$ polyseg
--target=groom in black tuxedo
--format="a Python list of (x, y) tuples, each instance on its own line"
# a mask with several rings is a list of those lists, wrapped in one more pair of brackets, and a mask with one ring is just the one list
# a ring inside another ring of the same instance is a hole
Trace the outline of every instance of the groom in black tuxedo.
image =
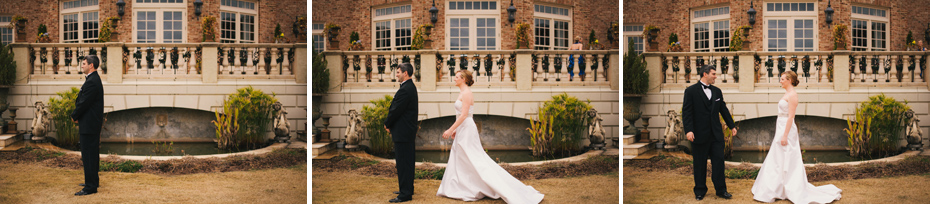
[[(692, 142), (693, 167), (695, 186), (693, 190), (697, 200), (702, 200), (708, 190), (706, 183), (707, 160), (709, 155), (712, 163), (712, 180), (714, 184), (716, 195), (729, 200), (733, 196), (727, 192), (724, 174), (724, 135), (720, 121), (721, 115), (728, 127), (734, 127), (733, 120), (724, 100), (721, 90), (713, 85), (716, 79), (716, 68), (710, 65), (704, 65), (700, 71), (701, 78), (699, 82), (687, 88), (684, 94), (682, 114), (684, 130), (688, 140)], [(737, 129), (731, 129), (733, 135), (737, 135)]]
[(399, 187), (399, 191), (393, 192), (399, 196), (388, 201), (394, 203), (410, 201), (414, 192), (415, 145), (415, 140), (417, 131), (418, 101), (417, 89), (410, 77), (413, 72), (412, 64), (404, 63), (395, 71), (395, 75), (401, 83), (400, 87), (393, 98), (390, 106), (388, 115), (384, 122), (386, 130), (391, 134), (394, 145), (395, 156)]
[(99, 66), (99, 58), (95, 55), (89, 55), (81, 63), (82, 72), (87, 74), (85, 80), (75, 101), (75, 108), (70, 116), (73, 121), (78, 124), (80, 139), (81, 159), (83, 164), (85, 184), (80, 184), (85, 187), (74, 195), (80, 196), (92, 194), (96, 193), (99, 186), (99, 152), (100, 136), (103, 120), (104, 92), (99, 74), (96, 71)]

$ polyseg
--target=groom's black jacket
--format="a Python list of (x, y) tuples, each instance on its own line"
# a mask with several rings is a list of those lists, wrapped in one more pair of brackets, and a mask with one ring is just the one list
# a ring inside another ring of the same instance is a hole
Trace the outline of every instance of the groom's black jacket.
[(403, 82), (393, 98), (389, 110), (388, 115), (384, 122), (385, 126), (390, 129), (392, 136), (394, 142), (414, 142), (418, 128), (417, 126), (418, 108), (418, 99), (417, 90), (412, 80), (408, 80)]
[(722, 127), (720, 123), (720, 117), (722, 116), (728, 127), (735, 127), (734, 122), (723, 98), (721, 90), (713, 85), (709, 87), (712, 94), (710, 101), (705, 94), (701, 82), (699, 82), (685, 89), (682, 112), (684, 133), (693, 132), (695, 137), (693, 143), (698, 144), (706, 143), (711, 137), (715, 137), (717, 141), (724, 141)]

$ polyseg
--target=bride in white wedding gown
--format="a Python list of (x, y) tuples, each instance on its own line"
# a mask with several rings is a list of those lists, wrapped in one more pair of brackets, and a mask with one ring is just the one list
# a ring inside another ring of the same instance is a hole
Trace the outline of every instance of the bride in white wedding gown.
[(456, 73), (455, 82), (461, 91), (459, 97), (454, 103), (457, 118), (454, 124), (443, 133), (443, 138), (453, 139), (450, 155), (444, 175), (436, 195), (467, 201), (475, 201), (487, 197), (495, 199), (501, 198), (508, 203), (539, 203), (545, 196), (530, 186), (525, 185), (506, 171), (487, 155), (481, 144), (477, 127), (472, 116), (473, 98), (469, 87), (474, 83), (469, 70), (461, 70)]
[[(779, 199), (787, 199), (794, 203), (827, 203), (840, 199), (842, 190), (831, 184), (816, 187), (808, 182), (805, 168), (803, 164), (799, 142), (798, 128), (794, 121), (796, 108), (798, 103), (798, 96), (794, 89), (798, 82), (796, 73), (790, 70), (783, 73), (780, 78), (781, 87), (786, 89), (786, 94), (778, 103), (778, 115), (776, 125), (776, 131), (773, 142), (754, 183), (751, 189), (755, 200), (769, 203)], [(786, 126), (790, 128), (786, 134)]]

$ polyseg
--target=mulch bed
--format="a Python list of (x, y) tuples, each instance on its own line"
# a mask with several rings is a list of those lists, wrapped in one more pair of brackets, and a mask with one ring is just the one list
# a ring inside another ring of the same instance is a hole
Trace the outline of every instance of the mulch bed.
[[(519, 180), (533, 179), (559, 178), (603, 174), (614, 172), (618, 172), (619, 164), (619, 157), (595, 156), (580, 161), (570, 162), (551, 162), (540, 165), (530, 165), (514, 166), (504, 163), (499, 165)], [(384, 177), (396, 177), (395, 163), (383, 163), (377, 161), (342, 155), (329, 160), (315, 160), (312, 165), (314, 171), (336, 172), (334, 171), (349, 172), (364, 175)], [(445, 168), (440, 167), (427, 163), (416, 168), (416, 179), (432, 179), (441, 180)]]
[[(901, 160), (892, 162), (869, 162), (856, 165), (849, 165), (829, 166), (825, 164), (818, 164), (812, 167), (806, 167), (807, 176), (810, 182), (834, 180), (860, 179), (869, 178), (878, 178), (909, 175), (921, 175), (930, 173), (930, 157), (926, 156), (912, 156)], [(661, 155), (648, 160), (632, 160), (624, 162), (624, 167), (630, 167), (648, 171), (669, 171), (684, 175), (693, 175), (693, 167), (691, 160)], [(732, 165), (727, 165), (727, 177), (733, 179), (755, 179), (758, 172), (759, 168), (748, 164), (741, 164), (736, 166)], [(707, 173), (709, 177), (712, 172), (710, 164), (708, 163)]]
[[(104, 164), (122, 164), (126, 163), (141, 164), (141, 168), (135, 168), (133, 172), (147, 173), (165, 175), (177, 175), (202, 173), (255, 170), (291, 167), (297, 165), (306, 165), (307, 149), (276, 149), (269, 153), (260, 155), (233, 156), (222, 158), (205, 158), (201, 159), (188, 156), (182, 158), (163, 161), (147, 160), (139, 162), (127, 160), (115, 156), (101, 157), (101, 171), (119, 171), (117, 167), (109, 168)], [(13, 152), (0, 152), (0, 163), (36, 163), (44, 166), (77, 170), (83, 168), (80, 156), (67, 154), (60, 152), (30, 147), (27, 147)]]

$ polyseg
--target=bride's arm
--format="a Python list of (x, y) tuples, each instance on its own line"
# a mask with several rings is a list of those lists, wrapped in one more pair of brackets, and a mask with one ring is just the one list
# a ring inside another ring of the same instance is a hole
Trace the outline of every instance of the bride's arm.
[(460, 115), (456, 120), (452, 126), (444, 133), (444, 136), (446, 135), (445, 133), (447, 133), (451, 135), (454, 135), (454, 131), (463, 123), (467, 116), (468, 116), (470, 108), (472, 105), (472, 94), (470, 93), (463, 93), (462, 96), (462, 106)]
[(792, 95), (794, 96), (789, 96), (787, 100), (789, 105), (788, 112), (788, 116), (786, 125), (782, 139), (783, 141), (787, 141), (788, 139), (788, 135), (794, 124), (796, 109), (798, 105), (798, 100), (797, 95)]

